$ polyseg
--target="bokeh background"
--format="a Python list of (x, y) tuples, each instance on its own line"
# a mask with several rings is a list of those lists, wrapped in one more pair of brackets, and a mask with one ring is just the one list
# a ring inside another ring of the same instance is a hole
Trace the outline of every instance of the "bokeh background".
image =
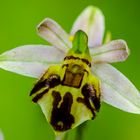
[[(103, 12), (105, 16), (106, 22), (106, 31), (108, 30), (112, 32), (112, 39), (125, 39), (127, 42), (131, 51), (131, 55), (127, 61), (123, 63), (118, 63), (114, 65), (131, 80), (140, 91), (140, 7), (139, 9), (140, 1), (138, 0), (115, 0), (117, 1), (109, 0), (59, 0), (5, 0), (7, 1), (0, 0), (0, 53), (18, 46), (28, 44), (47, 44), (47, 42), (40, 38), (36, 33), (36, 26), (40, 21), (46, 17), (50, 17), (52, 18), (62, 25), (62, 26), (68, 33), (70, 30), (73, 22), (77, 16), (86, 6), (90, 5), (94, 5), (99, 7)], [(29, 93), (36, 79), (26, 77), (5, 71), (0, 69), (0, 126), (5, 136), (5, 140), (54, 140), (54, 134), (51, 128), (47, 122), (46, 122), (45, 118), (38, 105), (31, 102), (31, 98), (29, 97)], [(101, 110), (97, 118), (93, 121), (88, 121), (89, 126), (84, 132), (84, 140), (133, 140), (140, 140), (140, 115), (136, 115), (127, 113), (119, 110), (103, 103)]]

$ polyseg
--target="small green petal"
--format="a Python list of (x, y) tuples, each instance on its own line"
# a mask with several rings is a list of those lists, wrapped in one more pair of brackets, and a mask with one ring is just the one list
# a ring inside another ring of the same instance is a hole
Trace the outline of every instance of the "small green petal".
[(103, 42), (105, 42), (102, 44), (106, 44), (109, 43), (112, 39), (112, 35), (110, 31), (107, 31), (106, 36), (105, 34), (105, 38)]

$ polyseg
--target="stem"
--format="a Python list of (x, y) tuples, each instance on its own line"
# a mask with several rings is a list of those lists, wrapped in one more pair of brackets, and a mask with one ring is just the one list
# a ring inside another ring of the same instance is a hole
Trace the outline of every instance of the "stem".
[(81, 140), (85, 137), (83, 137), (84, 135), (84, 131), (85, 131), (87, 126), (87, 122), (85, 122), (79, 126), (78, 127), (76, 133), (75, 140)]
[[(83, 140), (84, 136), (84, 132), (86, 131), (87, 123), (88, 122), (85, 122), (83, 123), (79, 126), (78, 126), (76, 130), (76, 134), (75, 134), (73, 138), (72, 136), (72, 140), (74, 139), (75, 140)], [(69, 135), (70, 137), (70, 134), (73, 134), (69, 132), (65, 132), (63, 133), (59, 134), (61, 135), (56, 136), (56, 139), (54, 140), (69, 140), (70, 139)]]
[(67, 140), (67, 133), (66, 132), (61, 134), (55, 137), (57, 138), (54, 140)]

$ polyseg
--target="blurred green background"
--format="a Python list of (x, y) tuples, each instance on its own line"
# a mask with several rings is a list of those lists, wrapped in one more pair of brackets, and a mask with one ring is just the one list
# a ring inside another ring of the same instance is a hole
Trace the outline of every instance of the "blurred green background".
[[(48, 44), (44, 40), (37, 36), (36, 31), (36, 26), (40, 21), (46, 17), (50, 17), (60, 23), (65, 30), (69, 32), (73, 22), (78, 15), (86, 6), (90, 5), (94, 5), (99, 7), (103, 12), (105, 16), (106, 22), (106, 29), (112, 32), (113, 39), (125, 39), (127, 42), (131, 51), (131, 55), (127, 61), (123, 63), (118, 63), (114, 65), (130, 79), (136, 86), (140, 90), (139, 83), (140, 85), (140, 47), (139, 43), (140, 39), (140, 7), (139, 9), (140, 1), (138, 0), (115, 0), (117, 1), (109, 0), (72, 0), (68, 1), (64, 0), (9, 0), (4, 1), (0, 0), (0, 53), (18, 46), (28, 44)], [(53, 140), (54, 134), (51, 128), (47, 122), (46, 122), (45, 118), (40, 109), (36, 104), (32, 103), (30, 98), (29, 93), (33, 85), (36, 80), (34, 79), (14, 74), (0, 69), (0, 127), (4, 133), (5, 137), (5, 140)], [(93, 121), (88, 121), (89, 126), (84, 132), (84, 139), (87, 140), (133, 140), (140, 140), (140, 115), (135, 115), (124, 112), (103, 103), (101, 110), (97, 118)]]

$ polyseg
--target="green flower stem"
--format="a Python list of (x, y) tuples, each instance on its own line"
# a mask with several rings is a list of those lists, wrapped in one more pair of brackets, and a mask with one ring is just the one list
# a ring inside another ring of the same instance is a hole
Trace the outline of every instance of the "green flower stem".
[(86, 129), (87, 125), (87, 122), (84, 122), (84, 123), (77, 127), (76, 135), (75, 136), (75, 140), (84, 140), (84, 133)]
[(59, 134), (61, 135), (56, 136), (56, 139), (54, 140), (67, 140), (68, 139), (68, 135), (66, 131), (65, 133)]
[[(77, 127), (75, 132), (74, 137), (72, 135), (72, 140), (74, 139), (75, 140), (84, 140), (84, 134), (87, 126), (87, 122), (84, 123)], [(68, 131), (68, 132), (63, 133), (55, 137), (57, 138), (54, 140), (70, 140), (71, 139), (71, 135), (72, 133)]]

